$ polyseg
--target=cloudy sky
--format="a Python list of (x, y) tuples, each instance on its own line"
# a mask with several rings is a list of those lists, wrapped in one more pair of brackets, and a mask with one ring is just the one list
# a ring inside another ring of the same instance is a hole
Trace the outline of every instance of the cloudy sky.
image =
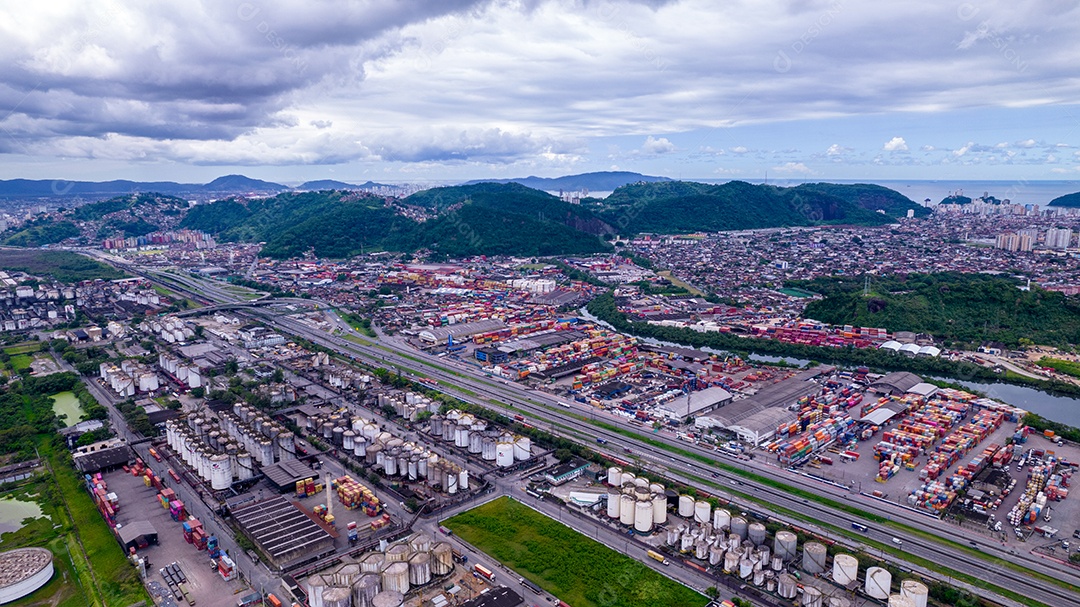
[(1075, 0), (875, 0), (682, 0), (348, 0), (296, 1), (174, 0), (139, 2), (53, 0), (3, 3), (0, 12), (0, 178), (145, 179), (204, 181), (232, 172), (289, 183), (310, 179), (421, 181), (562, 174), (615, 169), (685, 178), (868, 179), (1080, 179), (1080, 8)]

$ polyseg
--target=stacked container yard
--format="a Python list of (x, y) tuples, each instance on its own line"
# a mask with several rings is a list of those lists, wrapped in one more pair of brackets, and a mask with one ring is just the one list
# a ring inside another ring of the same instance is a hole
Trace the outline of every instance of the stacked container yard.
[(348, 475), (333, 480), (333, 486), (339, 500), (347, 510), (362, 509), (366, 515), (373, 517), (378, 515), (381, 509), (379, 499), (371, 490)]

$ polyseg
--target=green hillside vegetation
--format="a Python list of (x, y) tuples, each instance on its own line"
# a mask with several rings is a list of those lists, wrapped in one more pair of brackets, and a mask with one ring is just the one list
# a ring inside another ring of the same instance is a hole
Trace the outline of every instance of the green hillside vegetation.
[(940, 204), (969, 204), (972, 202), (972, 198), (961, 195), (955, 194), (944, 197), (940, 202)]
[[(895, 191), (872, 185), (809, 184), (788, 188), (735, 181), (719, 185), (676, 181), (628, 185), (617, 189), (603, 202), (600, 217), (623, 233), (653, 232), (666, 233), (730, 230), (823, 224), (846, 224), (879, 225), (889, 223), (909, 209), (915, 209), (918, 214), (925, 214), (926, 210)], [(876, 213), (878, 209), (884, 210), (886, 214)]]
[(126, 237), (137, 237), (161, 230), (159, 226), (150, 223), (141, 218), (137, 218), (131, 221), (115, 218), (105, 221), (99, 230), (98, 235), (101, 238), (106, 238), (116, 234), (121, 233)]
[(127, 210), (137, 212), (141, 208), (155, 207), (159, 209), (179, 211), (188, 208), (188, 202), (181, 198), (155, 193), (143, 193), (116, 197), (106, 200), (81, 206), (75, 209), (72, 214), (73, 219), (80, 221), (93, 221), (100, 220), (109, 214)]
[(654, 607), (688, 607), (703, 606), (709, 601), (704, 596), (664, 576), (641, 563), (577, 532), (507, 497), (502, 497), (446, 520), (444, 524), (460, 537), (568, 604), (578, 607), (627, 607), (639, 605)]
[(70, 251), (57, 251), (34, 249), (0, 249), (0, 269), (8, 271), (19, 271), (38, 276), (50, 276), (59, 282), (70, 283), (96, 279), (111, 280), (125, 277), (125, 274), (105, 264)]
[(7, 246), (30, 247), (37, 247), (60, 242), (66, 239), (80, 236), (80, 230), (73, 222), (64, 220), (60, 221), (54, 221), (50, 219), (41, 219), (26, 223), (21, 229), (11, 230), (5, 233), (0, 243)]
[(1051, 368), (1061, 373), (1080, 378), (1080, 362), (1072, 361), (1044, 356), (1037, 362), (1041, 366)]
[(1049, 206), (1070, 207), (1080, 207), (1080, 192), (1076, 192), (1057, 197), (1049, 202)]
[(939, 273), (901, 275), (872, 279), (870, 296), (863, 296), (863, 277), (830, 277), (790, 282), (790, 286), (823, 294), (826, 298), (809, 303), (803, 315), (831, 324), (864, 326), (929, 333), (945, 341), (973, 345), (990, 340), (1017, 347), (1023, 337), (1040, 344), (1061, 345), (1080, 343), (1080, 301), (1033, 286), (1030, 291), (1021, 291), (1019, 282), (1008, 278), (982, 274)]

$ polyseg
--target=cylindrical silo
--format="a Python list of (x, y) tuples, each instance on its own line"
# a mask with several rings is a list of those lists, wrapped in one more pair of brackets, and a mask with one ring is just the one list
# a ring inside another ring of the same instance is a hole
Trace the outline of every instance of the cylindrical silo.
[(458, 489), (462, 491), (467, 491), (469, 488), (469, 473), (467, 469), (462, 469), (458, 474)]
[(250, 479), (254, 476), (254, 469), (251, 454), (246, 451), (241, 451), (237, 454), (238, 476), (237, 474), (238, 480), (242, 481)]
[(731, 533), (739, 536), (740, 540), (746, 539), (748, 532), (748, 523), (746, 519), (740, 516), (736, 516), (731, 519), (730, 528)]
[(651, 501), (639, 501), (635, 503), (634, 526), (635, 532), (646, 534), (651, 532), (653, 523), (653, 507)]
[(803, 560), (802, 569), (808, 573), (816, 575), (825, 572), (827, 550), (824, 544), (816, 542), (807, 542), (803, 548)]
[(758, 522), (755, 522), (748, 525), (748, 539), (756, 546), (760, 546), (765, 542), (767, 535), (766, 527), (762, 524)]
[(232, 476), (231, 463), (228, 456), (223, 454), (216, 454), (210, 458), (211, 478), (211, 488), (216, 491), (228, 489), (232, 483)]
[(432, 574), (439, 576), (449, 574), (453, 569), (453, 556), (451, 544), (445, 542), (441, 542), (434, 545), (431, 550), (432, 558)]
[(902, 580), (900, 587), (900, 594), (910, 599), (914, 602), (914, 607), (927, 607), (928, 593), (928, 588), (923, 584), (915, 580)]
[(653, 514), (653, 524), (658, 525), (662, 525), (666, 523), (667, 517), (667, 503), (666, 496), (662, 493), (654, 494), (652, 498)]
[(514, 462), (514, 443), (511, 441), (500, 440), (496, 445), (496, 464), (500, 467), (510, 467)]
[(777, 591), (780, 597), (787, 599), (793, 599), (797, 596), (798, 586), (798, 582), (795, 577), (787, 573), (782, 573), (777, 578)]
[(876, 566), (867, 568), (864, 589), (867, 595), (880, 600), (887, 600), (891, 591), (891, 573), (887, 570)]
[(372, 601), (375, 595), (377, 595), (381, 589), (381, 582), (380, 575), (369, 573), (358, 576), (352, 585), (353, 601), (353, 607), (372, 607)]
[(323, 607), (351, 607), (352, 595), (351, 588), (341, 587), (329, 587), (323, 590), (322, 597)]
[(310, 576), (304, 581), (304, 585), (310, 607), (323, 607), (323, 592), (327, 589), (327, 585), (322, 575), (316, 574)]
[(795, 533), (787, 530), (782, 530), (777, 532), (774, 538), (773, 552), (775, 556), (782, 558), (785, 562), (790, 561), (796, 557), (797, 547), (797, 537)]
[(680, 517), (689, 519), (693, 517), (695, 507), (693, 497), (684, 494), (679, 496), (678, 507), (678, 513)]
[(739, 561), (739, 577), (742, 579), (747, 579), (752, 574), (753, 570), (753, 563), (749, 558), (744, 558)]
[(752, 581), (753, 585), (761, 587), (764, 583), (765, 579), (765, 571), (760, 569), (755, 569), (752, 577)]
[(635, 503), (634, 499), (631, 495), (625, 494), (620, 495), (620, 523), (628, 526), (633, 524), (635, 519), (635, 510), (634, 512)]
[(731, 516), (729, 510), (719, 509), (713, 510), (712, 523), (714, 530), (719, 531), (730, 524)]
[(803, 589), (802, 607), (823, 607), (823, 596), (820, 590), (813, 586), (805, 585)]
[(608, 492), (607, 497), (606, 512), (608, 517), (614, 519), (619, 518), (620, 508), (620, 494), (615, 492)]
[(408, 559), (412, 551), (410, 547), (406, 544), (394, 544), (385, 550), (386, 561), (390, 563), (397, 562), (406, 562)]
[(389, 590), (398, 592), (403, 594), (408, 592), (409, 588), (409, 567), (407, 562), (392, 562), (385, 566), (381, 574), (382, 587), (385, 591)]
[(343, 433), (343, 441), (342, 446), (344, 450), (351, 452), (354, 450), (355, 444), (355, 434), (352, 430), (348, 430)]
[(711, 504), (704, 500), (699, 500), (695, 502), (694, 509), (694, 521), (700, 524), (710, 522), (711, 518)]
[(607, 480), (608, 484), (614, 487), (619, 487), (621, 484), (621, 478), (622, 470), (617, 467), (609, 467), (608, 472)]
[(531, 438), (523, 436), (517, 436), (514, 442), (514, 457), (516, 461), (523, 461), (529, 459), (531, 456)]
[(732, 573), (737, 571), (740, 559), (738, 554), (733, 551), (727, 551), (724, 556), (724, 560), (723, 571), (727, 573)]
[(834, 557), (833, 564), (833, 580), (837, 585), (845, 586), (856, 581), (858, 569), (858, 561), (854, 556), (847, 554), (839, 554)]
[(708, 555), (709, 544), (705, 540), (704, 538), (699, 538), (694, 544), (694, 557), (699, 560), (703, 560), (707, 559)]
[(429, 583), (431, 579), (431, 556), (426, 552), (418, 552), (411, 557), (408, 562), (409, 568), (409, 582), (411, 586), (420, 586)]
[(385, 564), (386, 560), (384, 554), (377, 552), (371, 552), (364, 556), (359, 562), (360, 567), (362, 572), (371, 573), (380, 573)]

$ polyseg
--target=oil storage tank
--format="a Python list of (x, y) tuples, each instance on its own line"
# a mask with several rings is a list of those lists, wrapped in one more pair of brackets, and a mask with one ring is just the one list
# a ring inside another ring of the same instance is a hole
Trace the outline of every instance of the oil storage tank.
[(797, 549), (797, 537), (795, 533), (787, 530), (782, 530), (777, 532), (774, 538), (773, 554), (787, 562), (795, 558)]
[(636, 502), (635, 506), (634, 521), (634, 530), (639, 533), (646, 534), (651, 532), (653, 523), (653, 506), (651, 501), (644, 500)]
[(629, 526), (634, 524), (635, 516), (635, 502), (633, 497), (628, 494), (622, 494), (620, 497), (620, 523)]
[(404, 594), (409, 590), (409, 565), (405, 562), (390, 562), (383, 570), (381, 574), (381, 580), (384, 591), (389, 590)]
[(730, 512), (727, 510), (719, 508), (713, 511), (712, 522), (713, 528), (718, 531), (730, 525), (731, 517)]
[(694, 521), (700, 524), (702, 524), (710, 522), (711, 516), (711, 504), (704, 500), (698, 500), (694, 505)]
[(817, 542), (809, 542), (804, 545), (802, 569), (807, 572), (815, 575), (825, 572), (827, 552), (825, 545)]
[(353, 602), (353, 607), (371, 607), (374, 596), (378, 594), (381, 589), (381, 581), (379, 575), (368, 573), (359, 576), (352, 584)]
[(891, 586), (891, 573), (886, 569), (879, 567), (869, 567), (866, 572), (865, 585), (864, 589), (867, 595), (879, 600), (887, 600), (890, 594)]
[(915, 607), (914, 601), (909, 597), (899, 594), (892, 594), (888, 600), (888, 607)]
[(787, 573), (783, 573), (777, 577), (777, 592), (782, 598), (789, 599), (793, 599), (797, 596), (798, 582), (795, 577)]
[(857, 580), (858, 566), (858, 561), (854, 556), (847, 554), (839, 554), (834, 557), (832, 574), (833, 580), (838, 585), (845, 586)]
[(678, 513), (680, 517), (687, 518), (692, 518), (694, 513), (694, 499), (688, 495), (680, 495), (678, 503)]
[(821, 591), (815, 587), (807, 585), (804, 585), (803, 592), (802, 607), (823, 607), (823, 596)]
[(620, 494), (616, 492), (609, 492), (607, 495), (606, 512), (608, 517), (612, 519), (618, 519), (620, 516)]
[(662, 492), (658, 494), (654, 494), (652, 498), (653, 518), (653, 524), (658, 525), (664, 525), (667, 520), (667, 502), (666, 497)]
[(453, 569), (453, 559), (452, 548), (450, 544), (445, 542), (441, 542), (434, 545), (431, 550), (432, 560), (432, 574), (440, 576), (450, 573)]
[(763, 524), (755, 522), (748, 525), (748, 539), (756, 546), (760, 546), (765, 542), (767, 535), (766, 527)]
[(417, 552), (408, 560), (409, 574), (409, 582), (411, 586), (421, 586), (430, 582), (432, 573), (431, 568), (431, 558), (429, 552)]
[(748, 523), (746, 519), (740, 516), (736, 516), (731, 519), (730, 528), (731, 533), (739, 536), (740, 540), (747, 538), (748, 530)]
[(914, 607), (927, 607), (928, 595), (928, 588), (923, 584), (915, 580), (903, 580), (901, 583), (900, 594), (911, 599), (914, 603)]

